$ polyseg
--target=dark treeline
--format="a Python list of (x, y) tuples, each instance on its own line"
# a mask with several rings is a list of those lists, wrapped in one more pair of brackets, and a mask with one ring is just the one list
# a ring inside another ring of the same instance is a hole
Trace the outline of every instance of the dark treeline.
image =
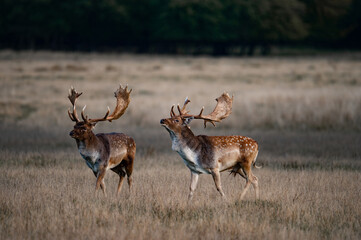
[(216, 55), (231, 54), (253, 54), (256, 47), (261, 49), (263, 54), (268, 54), (272, 46), (298, 46), (340, 48), (361, 48), (361, 0), (0, 0), (0, 48), (25, 49), (79, 50), (84, 51), (94, 50), (103, 51), (124, 51), (164, 53), (207, 53)]

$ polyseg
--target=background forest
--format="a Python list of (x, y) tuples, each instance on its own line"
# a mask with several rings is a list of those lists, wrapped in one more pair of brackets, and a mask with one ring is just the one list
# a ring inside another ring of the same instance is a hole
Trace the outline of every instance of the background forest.
[(61, 1), (53, 0), (0, 0), (0, 48), (25, 49), (37, 49), (95, 51), (122, 51), (144, 53), (209, 54), (216, 55), (240, 55), (269, 54), (273, 46), (281, 46), (343, 49), (360, 48), (361, 36), (361, 1), (357, 0), (198, 0), (65, 0)]

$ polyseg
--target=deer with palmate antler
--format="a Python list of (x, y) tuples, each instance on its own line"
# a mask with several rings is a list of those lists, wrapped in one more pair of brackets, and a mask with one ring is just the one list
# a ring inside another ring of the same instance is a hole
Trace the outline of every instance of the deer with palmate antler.
[(109, 115), (110, 111), (109, 106), (107, 112), (103, 118), (95, 119), (90, 119), (84, 115), (85, 105), (81, 113), (83, 121), (79, 120), (76, 110), (76, 101), (82, 93), (78, 93), (73, 87), (69, 90), (69, 94), (68, 98), (73, 106), (72, 113), (68, 109), (68, 114), (71, 120), (75, 122), (74, 129), (70, 132), (70, 136), (75, 139), (80, 153), (85, 160), (87, 165), (93, 172), (96, 177), (96, 191), (100, 187), (106, 196), (105, 189), (104, 178), (107, 170), (110, 169), (120, 176), (117, 191), (118, 196), (120, 192), (126, 174), (130, 191), (132, 181), (131, 174), (132, 176), (133, 166), (136, 150), (136, 145), (134, 140), (130, 137), (122, 133), (100, 133), (95, 135), (92, 130), (99, 121), (108, 121), (110, 122), (119, 118), (123, 115), (130, 102), (130, 94), (131, 90), (127, 92), (127, 87), (123, 88), (120, 86), (118, 90), (115, 92), (116, 102), (116, 106), (113, 112)]
[(172, 106), (170, 113), (170, 118), (160, 119), (160, 124), (169, 132), (172, 142), (172, 149), (178, 152), (191, 172), (191, 177), (190, 192), (188, 198), (189, 202), (192, 198), (197, 185), (199, 174), (211, 174), (215, 183), (217, 189), (223, 198), (225, 195), (221, 187), (220, 172), (230, 169), (232, 174), (237, 174), (246, 179), (246, 185), (241, 194), (240, 199), (244, 197), (251, 183), (255, 189), (256, 198), (259, 198), (258, 178), (252, 173), (251, 166), (259, 168), (255, 163), (258, 153), (258, 145), (256, 141), (248, 137), (240, 136), (207, 136), (203, 135), (195, 136), (188, 126), (192, 119), (199, 119), (204, 120), (204, 128), (208, 122), (215, 126), (215, 122), (219, 122), (227, 117), (231, 114), (233, 98), (226, 93), (224, 93), (216, 99), (217, 105), (211, 114), (207, 115), (203, 115), (204, 107), (198, 115), (187, 114), (186, 105), (190, 102), (187, 98), (182, 108), (177, 105), (179, 115), (174, 114), (174, 106)]

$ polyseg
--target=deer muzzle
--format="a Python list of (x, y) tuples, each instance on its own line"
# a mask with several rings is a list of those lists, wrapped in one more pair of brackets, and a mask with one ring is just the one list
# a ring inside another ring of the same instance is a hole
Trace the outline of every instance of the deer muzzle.
[(69, 135), (71, 136), (69, 137), (74, 137), (74, 130), (73, 130), (71, 131), (70, 131)]

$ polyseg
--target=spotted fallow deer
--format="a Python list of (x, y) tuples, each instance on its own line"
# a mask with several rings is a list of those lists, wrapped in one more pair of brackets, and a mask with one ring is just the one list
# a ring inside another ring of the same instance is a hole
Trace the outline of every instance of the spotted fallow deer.
[(122, 133), (100, 133), (95, 135), (92, 131), (97, 123), (101, 121), (108, 121), (110, 122), (119, 118), (123, 115), (129, 104), (130, 100), (130, 94), (131, 90), (127, 92), (127, 87), (123, 88), (121, 85), (115, 93), (116, 101), (116, 106), (112, 114), (109, 115), (110, 111), (108, 106), (108, 110), (103, 118), (95, 119), (89, 119), (88, 116), (84, 116), (85, 105), (81, 113), (83, 121), (79, 120), (76, 110), (76, 101), (82, 93), (78, 93), (73, 87), (69, 90), (69, 94), (68, 98), (73, 106), (72, 112), (68, 109), (68, 114), (71, 120), (75, 122), (74, 129), (70, 132), (70, 136), (76, 140), (77, 146), (81, 156), (84, 158), (87, 165), (93, 172), (96, 177), (96, 191), (100, 187), (106, 196), (105, 189), (104, 178), (107, 170), (110, 169), (120, 176), (117, 191), (118, 196), (120, 192), (126, 174), (130, 191), (132, 181), (131, 177), (136, 150), (136, 145), (134, 140), (130, 137)]
[(244, 189), (241, 194), (240, 199), (243, 199), (251, 183), (255, 189), (256, 198), (259, 198), (258, 178), (251, 171), (252, 166), (259, 168), (255, 163), (258, 153), (258, 145), (256, 141), (248, 137), (240, 136), (207, 136), (203, 135), (195, 136), (188, 126), (192, 119), (199, 119), (204, 120), (204, 128), (208, 122), (215, 126), (215, 122), (219, 122), (231, 114), (233, 99), (226, 92), (216, 99), (217, 105), (211, 114), (207, 115), (203, 115), (204, 106), (198, 115), (190, 115), (186, 109), (186, 105), (190, 102), (187, 98), (182, 108), (177, 105), (179, 115), (174, 114), (174, 104), (170, 112), (170, 118), (160, 119), (160, 124), (169, 132), (172, 142), (172, 149), (177, 152), (182, 158), (187, 167), (190, 169), (191, 175), (190, 193), (187, 200), (191, 201), (197, 185), (199, 174), (211, 174), (215, 183), (217, 189), (223, 198), (225, 195), (221, 187), (220, 172), (230, 170), (234, 175), (238, 174), (242, 177), (246, 179), (246, 184)]

